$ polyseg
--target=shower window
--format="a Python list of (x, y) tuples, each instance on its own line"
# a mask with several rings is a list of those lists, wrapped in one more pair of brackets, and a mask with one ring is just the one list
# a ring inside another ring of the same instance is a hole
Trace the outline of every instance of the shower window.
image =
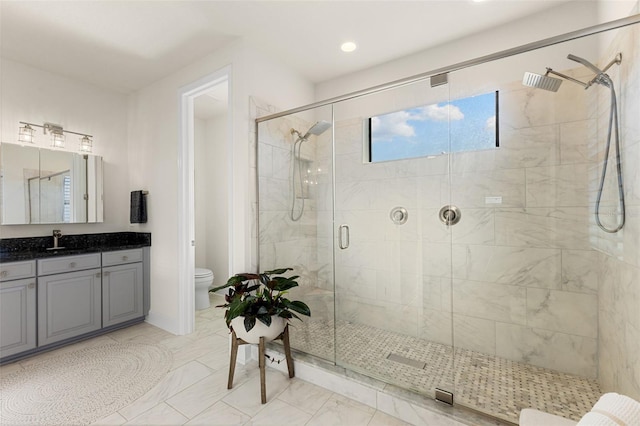
[(369, 162), (377, 162), (440, 155), (449, 152), (472, 151), (491, 149), (499, 146), (498, 105), (498, 91), (456, 100), (446, 103), (437, 103), (371, 117), (365, 120), (366, 133), (368, 142)]

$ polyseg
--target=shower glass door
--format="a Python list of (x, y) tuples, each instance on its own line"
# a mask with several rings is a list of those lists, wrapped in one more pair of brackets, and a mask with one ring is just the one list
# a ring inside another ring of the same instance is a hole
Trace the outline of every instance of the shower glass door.
[(287, 297), (291, 300), (301, 300), (310, 307), (311, 316), (291, 321), (290, 332), (291, 348), (329, 361), (334, 362), (334, 277), (332, 244), (333, 234), (333, 199), (332, 194), (333, 180), (333, 151), (331, 123), (332, 107), (327, 106), (259, 123), (258, 130), (257, 172), (258, 176), (258, 221), (259, 267), (261, 271), (290, 267), (294, 269), (292, 273), (299, 276), (299, 286), (290, 290)]
[(450, 231), (437, 219), (441, 206), (450, 204), (447, 191), (449, 154), (449, 129), (448, 89), (446, 85), (431, 87), (429, 80), (334, 104), (335, 170), (335, 214), (334, 229), (335, 271), (336, 363), (349, 369), (433, 397), (436, 389), (452, 390), (453, 376), (450, 273)]
[[(522, 82), (525, 72), (544, 74), (547, 67), (581, 81), (588, 81), (595, 75), (591, 70), (566, 58), (571, 53), (604, 67), (615, 55), (617, 48), (601, 49), (616, 38), (609, 35), (576, 40), (455, 72), (449, 77), (451, 101), (497, 92), (498, 107), (493, 114), (483, 116), (485, 126), (473, 138), (483, 138), (482, 132), (499, 132), (498, 146), (452, 154), (450, 199), (461, 211), (461, 222), (451, 226), (452, 244), (452, 265), (453, 331), (455, 351), (455, 392), (456, 402), (516, 423), (521, 409), (530, 407), (577, 420), (590, 409), (601, 393), (598, 384), (598, 296), (599, 264), (606, 250), (619, 257), (620, 235), (607, 235), (596, 227), (593, 214), (602, 160), (602, 136), (606, 135), (609, 93), (607, 88), (597, 85), (587, 88), (565, 79), (556, 92), (524, 86)], [(616, 186), (603, 196), (603, 204), (616, 210)], [(617, 65), (609, 71), (614, 79), (619, 72)], [(452, 145), (456, 145), (458, 136), (452, 131)], [(470, 110), (465, 115), (480, 114)]]
[[(640, 77), (640, 26), (634, 25), (525, 53), (417, 82), (260, 123), (258, 128), (259, 224), (258, 230), (260, 270), (293, 266), (301, 284), (290, 295), (309, 304), (313, 316), (292, 323), (292, 347), (364, 375), (432, 397), (437, 389), (453, 393), (455, 403), (516, 423), (521, 409), (529, 407), (577, 420), (592, 407), (604, 388), (639, 395), (637, 351), (637, 293), (640, 192), (636, 187), (640, 140), (638, 121)], [(597, 82), (586, 88), (570, 80), (590, 81), (595, 75), (583, 62), (605, 68), (620, 53), (623, 60), (606, 71), (618, 94), (623, 175), (628, 213), (623, 232), (604, 232), (594, 219), (598, 198), (603, 226), (613, 228), (621, 216), (614, 154), (608, 157), (608, 176), (601, 185), (612, 92)], [(564, 75), (556, 92), (522, 85), (524, 72), (544, 74), (547, 66)]]

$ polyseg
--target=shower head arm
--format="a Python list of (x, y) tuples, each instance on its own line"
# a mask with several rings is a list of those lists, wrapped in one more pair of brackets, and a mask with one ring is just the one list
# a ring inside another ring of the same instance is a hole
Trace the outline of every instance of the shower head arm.
[(551, 74), (554, 75), (558, 76), (562, 78), (580, 85), (584, 87), (585, 89), (589, 87), (590, 85), (567, 75), (557, 72), (550, 68), (547, 68), (547, 71), (545, 75)]

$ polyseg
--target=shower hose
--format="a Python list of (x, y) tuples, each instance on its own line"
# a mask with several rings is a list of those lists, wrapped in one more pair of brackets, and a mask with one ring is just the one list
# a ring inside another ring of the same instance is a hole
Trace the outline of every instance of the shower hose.
[[(613, 82), (607, 74), (601, 73), (595, 81), (609, 88), (611, 94), (609, 120), (606, 145), (601, 177), (595, 207), (595, 220), (600, 229), (608, 233), (615, 233), (619, 231), (623, 228), (626, 219), (625, 204), (621, 163), (620, 147), (619, 128), (616, 95)], [(620, 210), (620, 220), (615, 228), (608, 228), (600, 221), (600, 205), (607, 172), (607, 168), (612, 137), (613, 132), (615, 135), (616, 166), (618, 189), (618, 195)]]

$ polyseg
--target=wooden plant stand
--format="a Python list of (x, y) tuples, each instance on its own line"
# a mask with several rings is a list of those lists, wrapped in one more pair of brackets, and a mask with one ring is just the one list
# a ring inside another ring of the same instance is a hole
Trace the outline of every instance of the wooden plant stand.
[[(235, 331), (232, 330), (232, 344), (231, 348), (229, 372), (228, 383), (228, 389), (232, 389), (238, 348), (241, 345), (250, 344), (237, 337)], [(266, 342), (264, 337), (260, 337), (259, 348), (259, 364), (260, 372), (261, 394), (261, 403), (266, 404), (266, 387), (265, 356), (265, 346)], [(273, 340), (282, 340), (283, 342), (289, 377), (289, 378), (293, 378), (295, 374), (293, 362), (291, 354), (289, 339), (288, 324), (285, 327), (283, 332)]]

